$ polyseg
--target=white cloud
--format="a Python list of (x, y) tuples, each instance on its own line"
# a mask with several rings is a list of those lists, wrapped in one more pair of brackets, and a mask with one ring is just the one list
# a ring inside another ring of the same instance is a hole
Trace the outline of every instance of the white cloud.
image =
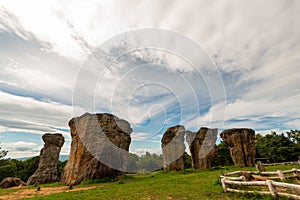
[(8, 151), (7, 158), (19, 158), (31, 156), (35, 156), (39, 155), (39, 153), (42, 147), (40, 144), (31, 142), (21, 141), (17, 141), (13, 143), (1, 143), (2, 150), (3, 149)]
[(158, 155), (162, 154), (162, 152), (160, 148), (138, 148), (136, 149), (130, 149), (130, 152), (136, 154), (140, 156), (141, 155), (146, 154), (146, 152), (154, 153)]
[[(238, 128), (247, 127), (260, 130), (269, 129), (269, 130), (278, 129), (282, 130), (282, 128), (293, 129), (299, 128), (300, 110), (294, 108), (300, 107), (299, 102), (294, 99), (300, 99), (300, 95), (296, 94), (291, 97), (282, 97), (282, 99), (272, 99), (264, 97), (260, 99), (250, 101), (246, 99), (239, 99), (232, 103), (228, 103), (225, 108), (226, 113), (224, 121), (224, 128)], [(216, 106), (212, 107), (209, 112), (202, 116), (190, 122), (190, 126), (192, 126), (199, 121), (200, 125), (214, 127), (216, 122), (223, 121), (222, 115), (217, 115), (220, 113), (215, 111), (218, 110), (223, 112), (217, 104)]]
[[(94, 48), (114, 35), (135, 28), (153, 27), (169, 29), (182, 33), (204, 47), (217, 64), (224, 82), (227, 96), (225, 128), (242, 127), (247, 126), (261, 130), (272, 129), (281, 130), (299, 127), (300, 112), (299, 107), (300, 75), (299, 66), (300, 58), (299, 27), (300, 15), (299, 11), (300, 3), (296, 0), (285, 1), (277, 0), (232, 1), (226, 0), (198, 1), (194, 0), (180, 1), (163, 1), (157, 2), (129, 0), (104, 2), (94, 1), (85, 2), (79, 1), (62, 2), (58, 1), (30, 1), (22, 2), (2, 0), (0, 8), (0, 33), (5, 44), (0, 50), (0, 90), (8, 92), (0, 92), (0, 120), (5, 121), (0, 127), (0, 131), (19, 130), (36, 132), (57, 128), (67, 128), (67, 122), (72, 115), (71, 105), (73, 92), (77, 94), (74, 99), (80, 108), (75, 114), (82, 114), (83, 108), (88, 111), (112, 112), (137, 126), (150, 119), (153, 130), (165, 123), (181, 123), (175, 119), (182, 118), (182, 123), (188, 128), (198, 129), (198, 126), (209, 126), (219, 128), (223, 123), (223, 104), (211, 105), (209, 92), (221, 90), (211, 85), (208, 91), (203, 80), (198, 76), (193, 77), (191, 66), (176, 56), (155, 51), (143, 51), (130, 53), (109, 69), (98, 83), (100, 68), (90, 69), (78, 87), (74, 89), (81, 63)], [(165, 67), (129, 69), (140, 61), (146, 61)], [(138, 140), (146, 138), (140, 131), (134, 137)], [(33, 97), (38, 99), (9, 94), (10, 93)], [(163, 115), (164, 119), (160, 118), (160, 124), (154, 122)], [(183, 79), (181, 75), (188, 79), (191, 85)], [(125, 47), (120, 44), (116, 49)], [(178, 101), (180, 106), (176, 108)]]
[[(68, 129), (68, 121), (72, 118), (73, 114), (73, 110), (72, 106), (63, 105), (55, 102), (45, 102), (36, 100), (32, 98), (27, 97), (23, 97), (10, 94), (0, 91), (0, 104), (1, 108), (0, 115), (0, 126), (8, 131), (16, 130), (33, 132), (42, 134), (48, 131), (52, 132), (57, 131), (62, 132), (55, 128), (64, 129)], [(63, 132), (65, 136), (70, 137), (66, 132)]]
[[(1, 144), (1, 148), (4, 150), (8, 151), (6, 158), (20, 158), (36, 156), (40, 155), (40, 152), (41, 150), (44, 146), (44, 144), (39, 142), (31, 142), (20, 140), (15, 141), (17, 142), (2, 142)], [(70, 140), (68, 139), (66, 139), (64, 144), (61, 150), (60, 155), (67, 155), (69, 154), (70, 146)]]
[(162, 135), (149, 135), (149, 133), (135, 132), (134, 131), (131, 135), (132, 142), (133, 141), (138, 141), (153, 142), (160, 142), (160, 141), (162, 137)]

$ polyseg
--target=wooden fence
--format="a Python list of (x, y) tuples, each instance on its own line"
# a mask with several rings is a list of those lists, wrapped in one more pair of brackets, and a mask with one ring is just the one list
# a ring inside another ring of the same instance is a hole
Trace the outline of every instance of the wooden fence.
[(264, 166), (269, 166), (284, 165), (289, 165), (296, 164), (300, 164), (300, 161), (293, 161), (291, 162), (287, 162), (273, 163), (263, 163)]
[[(291, 170), (282, 171), (280, 170), (272, 172), (265, 172), (237, 171), (228, 173), (220, 176), (222, 185), (224, 192), (234, 192), (246, 194), (247, 193), (266, 195), (271, 195), (274, 197), (282, 197), (295, 199), (300, 200), (300, 184), (295, 184), (280, 182), (272, 181), (276, 179), (285, 180), (291, 178), (300, 178), (299, 173), (300, 175), (300, 169), (293, 169)], [(246, 181), (246, 176), (241, 176), (237, 177), (236, 175), (246, 173), (247, 173), (264, 180), (260, 181)], [(231, 188), (232, 185), (239, 186), (255, 186), (259, 187), (258, 190), (254, 190), (238, 189)], [(274, 176), (270, 177), (270, 175), (278, 175)], [(293, 174), (291, 175), (285, 175), (287, 174)], [(253, 175), (257, 174), (258, 176)]]

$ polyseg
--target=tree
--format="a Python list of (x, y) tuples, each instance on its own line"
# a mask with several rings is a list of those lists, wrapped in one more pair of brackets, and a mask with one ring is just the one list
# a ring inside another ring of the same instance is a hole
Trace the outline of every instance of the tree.
[(9, 152), (5, 150), (1, 150), (1, 146), (0, 149), (0, 159), (4, 158), (7, 154)]
[(67, 162), (67, 160), (63, 161), (58, 160), (60, 161), (58, 161), (58, 167), (57, 165), (58, 169), (58, 177), (61, 177), (62, 174), (65, 166)]
[(191, 168), (192, 166), (192, 159), (190, 155), (185, 152), (184, 155), (185, 153), (184, 158), (185, 156), (185, 162), (184, 163), (185, 169)]
[(150, 172), (155, 170), (160, 169), (163, 167), (163, 160), (162, 155), (152, 154), (148, 152), (146, 152), (146, 154), (141, 156), (139, 159), (139, 161), (137, 163), (138, 167), (138, 171), (143, 173), (146, 172)]
[(289, 139), (293, 142), (297, 144), (300, 144), (300, 130), (289, 130), (291, 131), (286, 132)]
[(39, 162), (39, 158), (40, 158), (39, 156), (35, 156), (35, 157), (30, 158), (24, 161), (22, 161), (22, 165), (23, 167), (19, 172), (17, 175), (17, 177), (18, 177), (24, 181), (26, 182), (31, 175), (37, 170)]
[(222, 166), (233, 165), (233, 162), (231, 157), (229, 148), (227, 144), (225, 142), (221, 141), (222, 142), (217, 145), (218, 149), (217, 152), (212, 162), (212, 165), (215, 166)]
[(26, 182), (31, 175), (35, 172), (38, 166), (39, 160), (39, 156), (37, 156), (28, 159), (24, 161), (22, 161), (14, 159), (7, 159), (1, 160), (0, 167), (0, 180), (7, 177), (16, 177), (21, 179)]
[(271, 132), (271, 134), (266, 134), (268, 135), (263, 136), (259, 134), (256, 134), (255, 139), (255, 145), (257, 156), (258, 157), (266, 158), (270, 159), (271, 162), (280, 162), (293, 161), (298, 160), (298, 158), (300, 150), (300, 146), (296, 143), (295, 144), (296, 140), (297, 139), (293, 140), (293, 134), (289, 136), (285, 136), (285, 134), (278, 134), (275, 132)]
[(128, 162), (127, 171), (131, 173), (136, 173), (138, 169), (138, 164), (137, 164), (139, 160), (139, 156), (135, 154), (129, 153)]

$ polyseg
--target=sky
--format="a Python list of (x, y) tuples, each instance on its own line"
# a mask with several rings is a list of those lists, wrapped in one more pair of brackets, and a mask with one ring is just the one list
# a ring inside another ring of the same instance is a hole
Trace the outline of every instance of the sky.
[[(180, 124), (193, 131), (205, 126), (221, 130), (231, 128), (252, 128), (258, 133), (266, 134), (273, 130), (279, 133), (292, 129), (299, 129), (300, 123), (300, 2), (296, 0), (252, 0), (187, 0), (145, 1), (147, 0), (78, 1), (32, 1), (0, 0), (0, 147), (9, 151), (7, 157), (18, 158), (38, 155), (43, 145), (41, 137), (44, 133), (62, 132), (66, 141), (60, 154), (68, 154), (71, 140), (69, 131), (68, 122), (72, 117), (79, 116), (86, 112), (95, 113), (108, 112), (128, 121), (133, 129), (130, 151), (139, 154), (147, 152), (161, 153), (160, 140), (167, 127)], [(137, 48), (147, 43), (149, 48)], [(197, 43), (195, 52), (191, 45)]]

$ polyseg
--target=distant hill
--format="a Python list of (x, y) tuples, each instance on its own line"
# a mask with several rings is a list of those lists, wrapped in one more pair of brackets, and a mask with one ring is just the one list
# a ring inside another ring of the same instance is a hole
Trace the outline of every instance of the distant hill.
[[(68, 155), (60, 155), (59, 158), (60, 161), (63, 161), (68, 160)], [(28, 159), (34, 157), (34, 156), (30, 157), (26, 157), (18, 158), (14, 158), (17, 160), (23, 161)]]

